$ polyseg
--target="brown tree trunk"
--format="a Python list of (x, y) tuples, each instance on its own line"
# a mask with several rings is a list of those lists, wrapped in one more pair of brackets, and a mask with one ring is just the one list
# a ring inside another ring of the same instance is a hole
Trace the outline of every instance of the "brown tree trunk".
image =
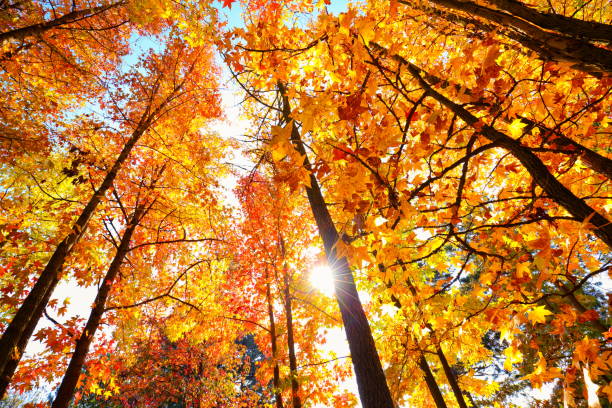
[[(35, 328), (52, 293), (58, 281), (61, 267), (74, 246), (85, 232), (88, 223), (102, 199), (111, 186), (127, 157), (150, 123), (150, 118), (146, 121), (142, 121), (123, 148), (101, 185), (91, 198), (73, 226), (71, 231), (60, 243), (52, 255), (37, 281), (8, 326), (0, 339), (0, 372), (6, 373), (5, 367), (11, 364), (18, 363), (31, 335), (27, 333), (30, 326)], [(0, 398), (5, 394), (6, 386), (0, 389)], [(2, 383), (9, 383), (11, 378), (3, 378)]]
[(296, 358), (293, 325), (292, 308), (291, 296), (287, 271), (283, 271), (284, 289), (284, 299), (285, 313), (287, 328), (287, 340), (289, 360), (292, 396), (292, 408), (301, 408), (301, 403), (299, 395), (299, 384), (297, 378), (297, 360)]
[[(471, 1), (449, 0), (431, 0), (433, 4), (449, 9), (466, 13), (495, 23), (502, 27), (512, 28), (522, 34), (517, 35), (513, 34), (508, 36), (519, 41), (523, 45), (535, 51), (543, 60), (564, 61), (574, 64), (574, 68), (596, 75), (601, 75), (601, 72), (612, 73), (612, 51), (595, 46), (587, 41), (571, 37), (564, 34), (547, 31), (525, 20), (500, 10), (491, 9)], [(398, 2), (411, 6), (410, 2), (403, 0)]]
[[(33, 334), (39, 320), (32, 319), (29, 322), (18, 342), (15, 349), (17, 354), (11, 357), (11, 358), (3, 368), (0, 374), (0, 392), (5, 393), (16, 370), (21, 357), (25, 349), (30, 338)], [(54, 289), (59, 281), (60, 280), (56, 277), (51, 284), (51, 288), (46, 294), (42, 301), (38, 306), (34, 314), (42, 315), (51, 296)]]
[(533, 24), (545, 29), (552, 30), (579, 38), (584, 38), (593, 41), (612, 42), (612, 25), (593, 21), (587, 21), (575, 18), (565, 16), (554, 13), (547, 13), (538, 11), (528, 6), (521, 2), (513, 0), (485, 0), (499, 9), (528, 21)]
[[(385, 377), (368, 321), (359, 298), (351, 270), (346, 258), (338, 256), (335, 249), (339, 236), (326, 205), (316, 177), (311, 173), (310, 178), (311, 187), (306, 187), (307, 196), (324, 245), (328, 263), (334, 272), (336, 298), (338, 302), (344, 325), (346, 331), (359, 393), (363, 408), (393, 408), (394, 404)], [(304, 158), (303, 165), (308, 171), (312, 170), (297, 127), (292, 123), (291, 139), (296, 149)], [(291, 110), (284, 86), (279, 83), (279, 90), (282, 96), (283, 104), (283, 119), (289, 126), (291, 119), (290, 114)]]
[(272, 353), (272, 358), (274, 359), (273, 378), (273, 382), (275, 401), (276, 408), (283, 408), (282, 395), (280, 387), (280, 375), (278, 361), (277, 340), (276, 329), (271, 292), (270, 284), (268, 281), (266, 288), (266, 296), (268, 304), (268, 313), (270, 324), (270, 337)]
[(40, 35), (54, 28), (92, 17), (120, 5), (124, 4), (124, 2), (116, 2), (108, 5), (73, 11), (55, 19), (25, 27), (15, 29), (0, 33), (0, 45), (9, 40), (22, 41), (27, 37)]
[[(430, 331), (430, 336), (434, 343), (436, 348), (436, 354), (440, 361), (447, 380), (450, 385), (456, 400), (460, 408), (467, 408), (467, 405), (457, 379), (444, 354), (441, 348), (440, 343), (432, 326), (429, 322), (425, 321), (423, 322)], [(414, 299), (417, 299), (417, 290), (409, 278), (405, 280)], [(401, 268), (406, 272), (404, 264)], [(416, 304), (420, 307), (419, 303)]]
[(116, 277), (126, 256), (129, 251), (129, 247), (132, 236), (144, 212), (144, 206), (140, 206), (136, 208), (124, 233), (114, 258), (109, 267), (96, 296), (89, 318), (83, 331), (76, 343), (75, 349), (56, 396), (52, 404), (52, 408), (67, 408), (73, 398), (78, 380), (81, 374), (90, 345), (93, 340), (100, 323), (102, 317), (105, 311), (106, 303)]

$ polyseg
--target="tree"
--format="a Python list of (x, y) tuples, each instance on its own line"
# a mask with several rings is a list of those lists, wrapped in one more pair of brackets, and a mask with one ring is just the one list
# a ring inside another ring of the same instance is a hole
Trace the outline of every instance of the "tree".
[[(74, 223), (72, 228), (60, 241), (44, 269), (2, 336), (2, 377), (3, 393), (6, 388), (29, 339), (33, 332), (55, 287), (61, 278), (60, 270), (75, 245), (83, 235), (98, 206), (112, 185), (134, 147), (145, 133), (154, 131), (168, 121), (175, 120), (185, 113), (185, 104), (197, 98), (200, 105), (191, 104), (189, 108), (190, 114), (198, 111), (203, 119), (217, 114), (216, 108), (211, 108), (208, 103), (214, 101), (215, 95), (202, 88), (202, 70), (209, 69), (209, 61), (205, 50), (196, 48), (189, 56), (180, 48), (183, 43), (179, 40), (170, 38), (166, 55), (152, 55), (138, 67), (144, 72), (135, 71), (122, 76), (125, 85), (133, 87), (137, 99), (128, 102), (120, 101), (110, 108), (115, 120), (119, 121), (126, 131), (131, 133), (123, 145), (119, 145), (120, 151), (101, 182)], [(111, 103), (116, 100), (111, 96)], [(120, 132), (116, 137), (121, 138)]]

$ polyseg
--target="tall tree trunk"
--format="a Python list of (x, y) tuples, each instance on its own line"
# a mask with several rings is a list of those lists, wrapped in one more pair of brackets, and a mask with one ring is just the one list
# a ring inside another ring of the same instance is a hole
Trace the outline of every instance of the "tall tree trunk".
[[(338, 256), (335, 249), (339, 236), (328, 210), (317, 180), (311, 171), (310, 178), (311, 187), (306, 187), (308, 199), (323, 242), (328, 262), (334, 273), (336, 298), (338, 302), (344, 325), (346, 331), (359, 393), (363, 408), (393, 408), (394, 404), (385, 377), (368, 321), (359, 298), (351, 270), (346, 258)], [(304, 158), (303, 166), (310, 172), (311, 166), (297, 128), (291, 121), (291, 110), (284, 86), (279, 83), (279, 88), (282, 98), (282, 106), (283, 120), (292, 126), (291, 140), (295, 148)]]
[(69, 24), (88, 18), (92, 17), (120, 5), (125, 3), (122, 1), (102, 6), (89, 8), (81, 10), (77, 10), (70, 12), (55, 19), (32, 25), (7, 31), (0, 34), (0, 44), (10, 40), (21, 41), (30, 36), (38, 36), (54, 28)]
[(285, 313), (287, 328), (287, 340), (289, 359), (291, 381), (292, 399), (292, 408), (301, 408), (301, 403), (299, 395), (299, 384), (297, 378), (297, 361), (295, 351), (292, 310), (292, 305), (288, 274), (286, 270), (283, 271), (284, 289), (284, 299)]
[(273, 378), (274, 393), (275, 399), (275, 404), (277, 408), (283, 408), (282, 395), (280, 387), (280, 375), (278, 361), (277, 338), (275, 321), (271, 293), (270, 283), (268, 282), (266, 286), (266, 297), (268, 304), (268, 313), (270, 324), (270, 337), (272, 353), (272, 358), (274, 359)]
[[(418, 359), (417, 363), (424, 376), (425, 382), (435, 403), (437, 408), (443, 408), (447, 407), (438, 384), (422, 351), (420, 351), (420, 355)], [(402, 304), (398, 298), (393, 294), (391, 294), (391, 298), (396, 308), (400, 309), (402, 308)], [(383, 264), (379, 264), (378, 267), (381, 272), (384, 272), (386, 268)], [(387, 282), (386, 284), (389, 289), (392, 285), (392, 282)]]
[(612, 25), (593, 21), (587, 21), (554, 13), (541, 12), (526, 5), (520, 1), (512, 0), (487, 0), (487, 2), (493, 5), (497, 8), (515, 16), (519, 17), (545, 29), (552, 30), (579, 38), (584, 38), (593, 41), (612, 42)]
[(123, 235), (115, 256), (110, 265), (99, 289), (87, 322), (84, 329), (76, 343), (75, 349), (56, 396), (52, 404), (52, 408), (67, 408), (73, 398), (78, 380), (81, 374), (89, 348), (101, 321), (112, 286), (123, 262), (129, 250), (130, 242), (133, 234), (140, 221), (145, 210), (143, 205), (136, 208)]
[[(500, 10), (491, 9), (467, 0), (431, 0), (433, 4), (452, 10), (459, 11), (493, 22), (502, 27), (514, 29), (508, 31), (508, 36), (518, 41), (523, 45), (536, 52), (544, 60), (563, 61), (573, 63), (575, 68), (601, 77), (601, 72), (612, 73), (612, 51), (598, 47), (584, 40), (568, 36), (561, 32), (557, 33), (545, 30), (526, 20)], [(411, 6), (411, 2), (404, 0), (398, 2)], [(522, 34), (517, 35), (510, 31), (517, 31)]]
[[(21, 355), (24, 351), (30, 338), (33, 334), (39, 320), (31, 319), (25, 329), (16, 346), (16, 349), (19, 354), (15, 358), (11, 358), (3, 368), (0, 374), (0, 389), (3, 393), (7, 389), (20, 361)], [(51, 296), (54, 289), (59, 281), (59, 280), (56, 276), (51, 285), (51, 290), (48, 290), (38, 307), (34, 314), (42, 315)]]
[[(151, 122), (151, 116), (147, 115), (149, 119), (141, 122), (123, 148), (101, 185), (91, 198), (73, 226), (71, 231), (59, 244), (30, 292), (4, 332), (0, 341), (0, 370), (4, 375), (6, 366), (18, 363), (31, 335), (27, 333), (29, 328), (35, 328), (43, 312), (45, 306), (59, 280), (60, 268), (74, 246), (85, 232), (88, 223), (102, 199), (111, 186), (119, 171), (135, 145)], [(6, 385), (0, 389), (0, 399), (6, 391)], [(10, 382), (10, 378), (2, 378), (2, 384)]]

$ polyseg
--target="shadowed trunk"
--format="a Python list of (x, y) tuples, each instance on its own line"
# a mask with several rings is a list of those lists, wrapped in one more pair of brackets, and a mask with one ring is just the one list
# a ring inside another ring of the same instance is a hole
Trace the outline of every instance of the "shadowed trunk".
[(295, 351), (295, 347), (293, 327), (292, 306), (289, 284), (289, 280), (286, 269), (283, 274), (284, 286), (284, 301), (287, 330), (287, 343), (288, 347), (292, 396), (292, 408), (301, 408), (301, 403), (299, 395), (299, 384), (297, 378), (297, 363)]
[(612, 25), (593, 21), (587, 21), (554, 13), (541, 12), (528, 6), (521, 2), (514, 0), (487, 0), (487, 2), (508, 13), (521, 18), (543, 28), (556, 31), (579, 38), (584, 38), (593, 41), (612, 42)]
[(38, 36), (54, 28), (80, 21), (81, 20), (92, 17), (120, 5), (124, 4), (124, 2), (116, 2), (108, 5), (73, 11), (55, 19), (25, 27), (15, 29), (0, 33), (0, 44), (10, 40), (21, 41), (30, 36)]
[(275, 401), (276, 408), (283, 408), (282, 397), (280, 386), (280, 375), (278, 361), (277, 341), (276, 328), (272, 303), (270, 283), (267, 283), (266, 290), (266, 297), (268, 304), (268, 313), (270, 324), (270, 337), (272, 353), (272, 356), (274, 360), (273, 377), (273, 382)]
[[(13, 376), (18, 366), (21, 357), (27, 345), (30, 338), (33, 334), (38, 322), (38, 319), (33, 319), (28, 322), (28, 324), (15, 348), (19, 354), (10, 359), (4, 366), (0, 375), (0, 391), (4, 392), (8, 387)], [(59, 281), (60, 280), (56, 277), (51, 284), (50, 288), (45, 295), (35, 311), (35, 314), (42, 315), (51, 296), (54, 289)]]
[(92, 309), (89, 318), (83, 331), (76, 343), (75, 349), (56, 396), (52, 404), (52, 408), (67, 408), (73, 398), (79, 378), (81, 374), (89, 348), (101, 321), (112, 286), (129, 249), (131, 238), (144, 212), (144, 207), (140, 206), (136, 208), (124, 233), (119, 246), (99, 289)]
[[(506, 34), (537, 53), (541, 59), (572, 63), (574, 68), (599, 76), (603, 72), (608, 73), (612, 72), (612, 51), (598, 47), (585, 40), (578, 38), (566, 35), (563, 31), (559, 33), (548, 31), (527, 20), (501, 10), (492, 9), (470, 1), (450, 0), (431, 0), (433, 4), (451, 10), (460, 11), (473, 16), (477, 16), (505, 28), (512, 28)], [(410, 2), (403, 0), (399, 0), (400, 3), (412, 6)]]
[[(335, 292), (347, 337), (357, 383), (360, 399), (364, 408), (393, 408), (394, 406), (366, 315), (361, 304), (350, 267), (346, 258), (337, 256), (335, 246), (339, 239), (338, 233), (332, 220), (323, 197), (316, 177), (310, 172), (310, 187), (306, 187), (307, 194), (311, 209), (324, 245), (328, 263), (334, 272), (335, 286)], [(283, 120), (288, 126), (292, 126), (291, 140), (295, 148), (304, 158), (303, 166), (306, 170), (311, 171), (311, 166), (297, 128), (291, 121), (289, 101), (286, 95), (284, 86), (279, 83), (279, 90), (282, 96), (283, 106)]]

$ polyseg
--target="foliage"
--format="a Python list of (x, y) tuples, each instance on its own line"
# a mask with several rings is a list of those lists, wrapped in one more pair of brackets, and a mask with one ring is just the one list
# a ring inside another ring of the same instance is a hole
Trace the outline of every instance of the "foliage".
[[(612, 94), (612, 6), (604, 1), (428, 0), (371, 0), (347, 4), (346, 12), (328, 13), (329, 1), (226, 0), (222, 2), (149, 0), (103, 1), (26, 0), (0, 3), (0, 325), (6, 350), (0, 350), (1, 393), (10, 382), (12, 399), (46, 384), (61, 384), (52, 406), (271, 407), (354, 406), (358, 396), (366, 408), (390, 405), (426, 407), (605, 406), (612, 397), (611, 258), (612, 235), (610, 118)], [(221, 101), (226, 72), (244, 100), (239, 109), (249, 126), (241, 139), (227, 137)], [(335, 300), (315, 289), (310, 279), (311, 270), (329, 262), (336, 280)], [(327, 351), (325, 345), (339, 328), (345, 328), (353, 358)], [(98, 293), (87, 315), (73, 314), (71, 305), (91, 302), (80, 294), (85, 287)], [(217, 7), (242, 9), (243, 24), (223, 20)], [(240, 149), (250, 162), (248, 170), (232, 168), (227, 159)], [(72, 299), (57, 298), (53, 293), (59, 283), (74, 288)], [(550, 389), (550, 402), (533, 399), (534, 389)], [(362, 395), (356, 396), (344, 386), (355, 375)], [(22, 354), (31, 337), (40, 350)], [(380, 395), (364, 395), (370, 383)]]

